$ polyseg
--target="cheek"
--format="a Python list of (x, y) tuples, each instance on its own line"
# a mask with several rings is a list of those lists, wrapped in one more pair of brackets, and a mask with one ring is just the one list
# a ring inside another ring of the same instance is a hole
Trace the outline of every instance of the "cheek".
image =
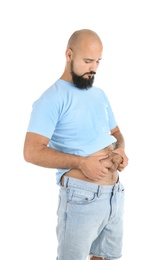
[(74, 67), (73, 68), (75, 73), (79, 75), (81, 75), (87, 72), (89, 72), (89, 65), (83, 62), (74, 62)]

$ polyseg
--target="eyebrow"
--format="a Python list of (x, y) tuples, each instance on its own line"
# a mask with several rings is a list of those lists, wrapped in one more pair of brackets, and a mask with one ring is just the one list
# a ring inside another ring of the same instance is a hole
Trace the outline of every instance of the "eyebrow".
[[(84, 58), (84, 60), (90, 61), (94, 61), (95, 59), (88, 58)], [(99, 61), (103, 58), (99, 58), (98, 61)]]

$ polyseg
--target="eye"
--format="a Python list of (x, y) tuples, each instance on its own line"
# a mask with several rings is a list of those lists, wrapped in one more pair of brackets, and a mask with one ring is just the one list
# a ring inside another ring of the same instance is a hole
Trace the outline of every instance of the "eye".
[[(87, 64), (94, 62), (94, 60), (90, 59), (84, 59), (84, 62)], [(98, 64), (99, 64), (101, 59), (100, 59), (95, 62)]]
[(91, 61), (93, 60), (86, 59), (84, 60), (86, 64), (93, 62)]

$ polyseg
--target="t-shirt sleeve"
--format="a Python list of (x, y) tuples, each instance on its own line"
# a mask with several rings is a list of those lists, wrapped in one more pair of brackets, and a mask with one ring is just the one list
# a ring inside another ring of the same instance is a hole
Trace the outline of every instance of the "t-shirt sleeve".
[(37, 100), (33, 103), (32, 109), (28, 126), (27, 131), (28, 132), (32, 132), (38, 134), (39, 134), (48, 138), (51, 139), (55, 129), (55, 127), (59, 119), (59, 114), (60, 108), (59, 104), (60, 104), (59, 100), (58, 95), (48, 95), (48, 93), (44, 95), (43, 95)]

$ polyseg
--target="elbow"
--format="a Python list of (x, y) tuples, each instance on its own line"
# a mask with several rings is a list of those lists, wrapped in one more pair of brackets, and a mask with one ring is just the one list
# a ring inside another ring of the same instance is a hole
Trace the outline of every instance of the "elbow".
[(33, 163), (33, 161), (32, 150), (31, 152), (28, 148), (27, 150), (24, 146), (23, 152), (23, 156), (25, 161), (29, 163)]
[(24, 151), (23, 154), (24, 160), (27, 162), (31, 163), (31, 160), (29, 154)]

